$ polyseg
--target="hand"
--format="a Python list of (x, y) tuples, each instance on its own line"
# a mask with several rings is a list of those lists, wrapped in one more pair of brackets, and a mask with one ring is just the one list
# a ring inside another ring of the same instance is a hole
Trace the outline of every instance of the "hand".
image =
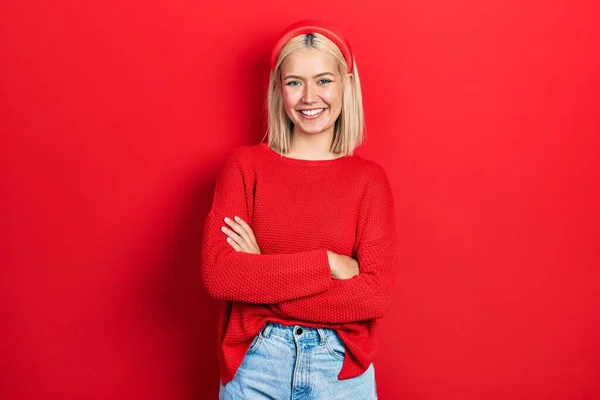
[(330, 251), (327, 251), (328, 258), (331, 271), (331, 277), (334, 279), (349, 279), (359, 274), (359, 265), (357, 261), (350, 257), (343, 255), (338, 254)]
[(261, 254), (259, 247), (252, 229), (244, 220), (237, 216), (234, 216), (235, 221), (226, 217), (223, 220), (231, 227), (229, 228), (224, 226), (220, 228), (227, 236), (226, 241), (238, 252), (242, 251), (243, 252), (253, 254)]

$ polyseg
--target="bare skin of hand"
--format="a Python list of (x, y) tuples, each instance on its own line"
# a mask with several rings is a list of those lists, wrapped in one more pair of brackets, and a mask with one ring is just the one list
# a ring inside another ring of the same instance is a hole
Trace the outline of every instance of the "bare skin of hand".
[(233, 220), (227, 217), (224, 218), (225, 223), (230, 227), (221, 226), (221, 231), (227, 235), (226, 241), (238, 252), (240, 251), (252, 254), (261, 254), (260, 249), (257, 243), (256, 238), (250, 226), (241, 218), (235, 215)]
[(345, 255), (338, 254), (331, 251), (327, 251), (328, 258), (331, 271), (331, 277), (334, 279), (349, 279), (359, 274), (359, 266), (358, 262), (354, 259)]

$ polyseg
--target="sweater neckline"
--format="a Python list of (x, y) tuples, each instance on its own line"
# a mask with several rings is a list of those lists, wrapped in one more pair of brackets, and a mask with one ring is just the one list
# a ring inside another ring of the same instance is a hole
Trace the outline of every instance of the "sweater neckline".
[(328, 165), (340, 163), (355, 156), (353, 155), (348, 155), (340, 157), (333, 159), (326, 159), (316, 160), (302, 159), (294, 158), (283, 155), (277, 152), (272, 148), (265, 142), (259, 144), (264, 147), (271, 156), (289, 164), (306, 165)]

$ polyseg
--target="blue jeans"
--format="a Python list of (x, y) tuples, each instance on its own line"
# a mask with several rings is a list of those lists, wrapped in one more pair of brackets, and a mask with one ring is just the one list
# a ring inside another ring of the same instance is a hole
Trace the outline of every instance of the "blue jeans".
[(268, 322), (254, 339), (233, 379), (224, 386), (220, 383), (219, 400), (244, 400), (265, 399), (284, 400), (317, 399), (336, 400), (334, 399), (372, 400), (377, 398), (374, 364), (372, 363), (364, 373), (356, 377), (344, 380), (338, 380), (337, 376), (341, 368), (345, 355), (345, 347), (335, 330), (324, 328), (310, 328), (298, 325), (288, 327), (275, 323)]

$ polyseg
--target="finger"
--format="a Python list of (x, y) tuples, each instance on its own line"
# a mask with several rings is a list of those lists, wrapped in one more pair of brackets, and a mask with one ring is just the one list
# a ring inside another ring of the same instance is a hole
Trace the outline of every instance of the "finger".
[(222, 225), (221, 229), (228, 237), (230, 239), (238, 245), (242, 250), (247, 251), (248, 251), (248, 245), (244, 239), (244, 238), (238, 235), (237, 233), (230, 229)]
[(229, 237), (227, 237), (226, 241), (233, 247), (235, 251), (240, 252), (238, 251), (243, 251), (243, 249)]
[(257, 242), (254, 234), (252, 229), (241, 217), (235, 216), (234, 215), (234, 219), (248, 232), (248, 235), (252, 241), (256, 244), (257, 244)]
[(230, 219), (226, 217), (225, 216), (224, 220), (239, 236), (243, 237), (245, 241), (249, 244), (253, 242), (248, 232), (243, 226)]

